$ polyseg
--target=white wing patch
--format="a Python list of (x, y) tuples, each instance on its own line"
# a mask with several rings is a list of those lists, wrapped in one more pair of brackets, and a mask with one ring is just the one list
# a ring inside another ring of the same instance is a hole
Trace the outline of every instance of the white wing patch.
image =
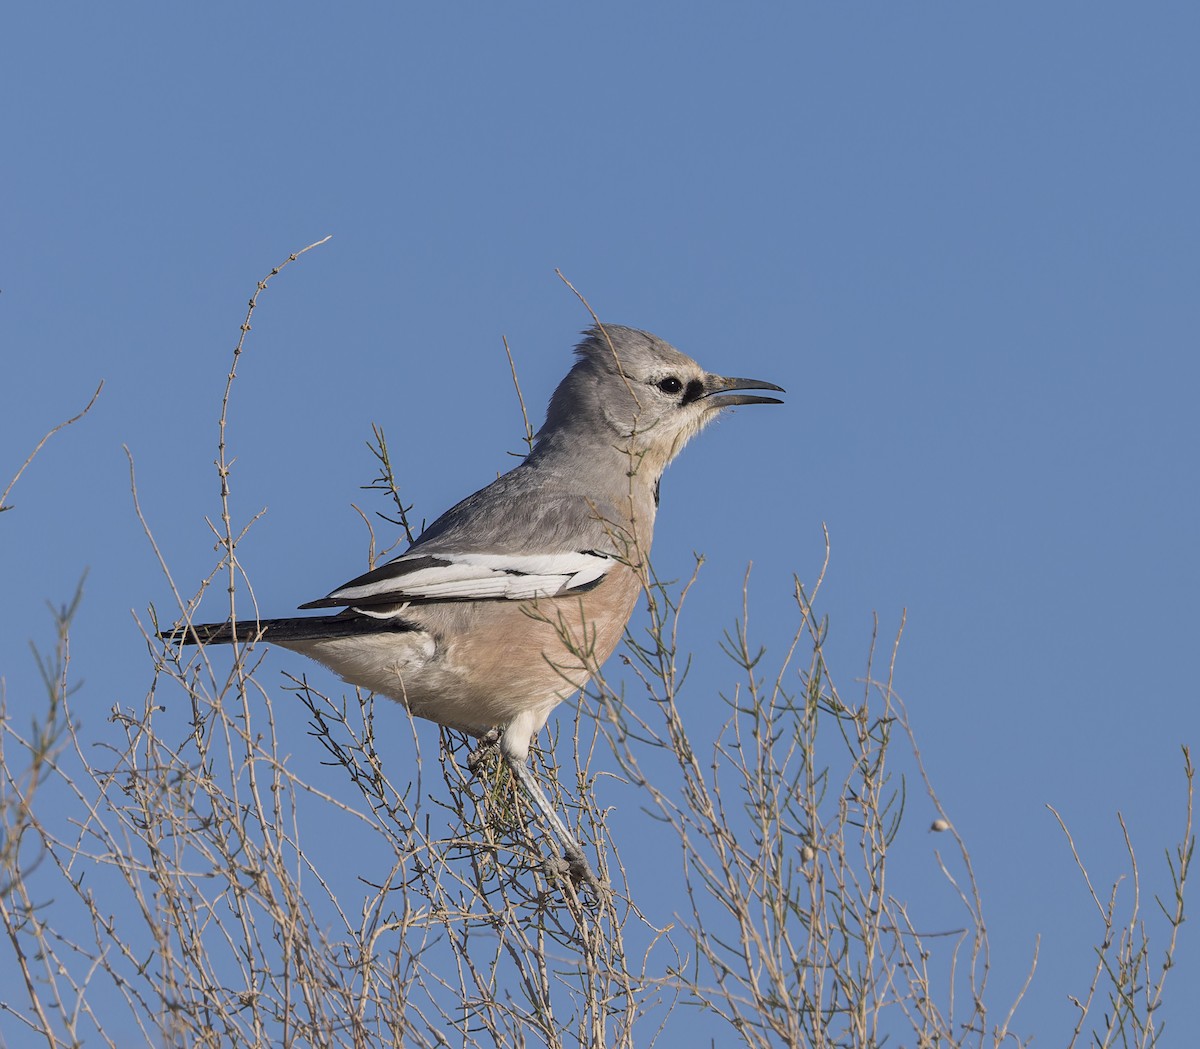
[(539, 555), (520, 555), (469, 553), (441, 553), (421, 556), (422, 560), (439, 562), (406, 572), (402, 570), (405, 557), (391, 563), (400, 571), (359, 585), (348, 585), (332, 592), (327, 600), (350, 604), (394, 600), (479, 600), (490, 599), (523, 600), (559, 596), (597, 584), (616, 562), (612, 556), (592, 551)]

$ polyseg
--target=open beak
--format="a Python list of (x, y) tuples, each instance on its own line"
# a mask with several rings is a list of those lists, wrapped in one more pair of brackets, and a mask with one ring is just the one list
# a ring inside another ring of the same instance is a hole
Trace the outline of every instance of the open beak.
[(731, 393), (725, 391), (756, 390), (771, 390), (786, 393), (782, 387), (768, 382), (746, 378), (711, 375), (705, 379), (706, 394), (703, 402), (715, 408), (721, 408), (752, 404), (780, 404), (784, 402), (778, 398), (744, 393)]

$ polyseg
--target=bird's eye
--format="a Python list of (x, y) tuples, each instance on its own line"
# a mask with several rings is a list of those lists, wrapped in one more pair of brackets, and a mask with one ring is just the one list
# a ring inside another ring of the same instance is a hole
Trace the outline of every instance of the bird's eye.
[(661, 380), (657, 383), (657, 387), (663, 392), (669, 394), (676, 394), (682, 390), (683, 384), (678, 377), (670, 376)]

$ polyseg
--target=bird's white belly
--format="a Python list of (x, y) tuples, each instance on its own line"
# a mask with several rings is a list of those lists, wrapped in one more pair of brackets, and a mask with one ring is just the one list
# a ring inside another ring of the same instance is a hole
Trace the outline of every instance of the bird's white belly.
[[(496, 726), (505, 726), (523, 714), (539, 710), (535, 731), (542, 726), (551, 709), (576, 687), (540, 659), (532, 664), (531, 672), (494, 676), (468, 672), (467, 665), (455, 670), (452, 662), (442, 658), (432, 634), (422, 631), (369, 634), (353, 637), (290, 642), (281, 646), (300, 653), (328, 667), (349, 683), (400, 702), (416, 716), (479, 735)], [(577, 673), (578, 684), (582, 684), (585, 676)]]

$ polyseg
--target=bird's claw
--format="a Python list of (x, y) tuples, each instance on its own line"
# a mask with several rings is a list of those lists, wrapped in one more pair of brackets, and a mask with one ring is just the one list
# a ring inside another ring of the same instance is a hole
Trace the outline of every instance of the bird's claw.
[(467, 755), (466, 764), (469, 771), (474, 774), (495, 754), (499, 746), (502, 730), (498, 727), (494, 727), (480, 737), (478, 746)]

